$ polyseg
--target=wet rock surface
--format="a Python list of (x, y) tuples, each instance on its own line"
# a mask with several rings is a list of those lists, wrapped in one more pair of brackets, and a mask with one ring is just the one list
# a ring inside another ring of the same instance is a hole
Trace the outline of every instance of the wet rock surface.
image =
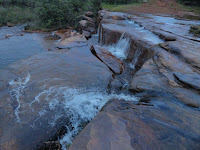
[[(5, 83), (1, 84), (0, 89), (2, 89), (0, 97), (1, 99), (0, 106), (1, 104), (1, 121), (0, 125), (1, 129), (0, 136), (0, 141), (1, 149), (9, 150), (34, 149), (43, 142), (48, 141), (54, 134), (55, 136), (57, 130), (66, 125), (69, 120), (67, 116), (70, 113), (65, 111), (70, 108), (65, 108), (65, 103), (76, 97), (80, 101), (78, 90), (76, 94), (76, 88), (89, 88), (98, 91), (98, 89), (106, 89), (111, 75), (112, 75), (108, 68), (92, 55), (87, 46), (77, 49), (75, 48), (70, 51), (59, 51), (43, 53), (9, 66), (9, 68), (13, 70), (14, 74), (12, 77), (6, 77)], [(5, 71), (1, 69), (0, 74), (6, 75)], [(81, 107), (87, 106), (87, 102), (83, 103)], [(94, 110), (97, 110), (96, 106), (94, 106)], [(84, 73), (86, 69), (88, 73)], [(62, 95), (66, 93), (66, 97)], [(75, 106), (76, 102), (71, 107)]]
[[(129, 39), (130, 47), (126, 48), (127, 57), (122, 60), (126, 67), (124, 72), (132, 70), (129, 76), (130, 82), (129, 91), (136, 94), (136, 96), (140, 98), (139, 102), (129, 102), (122, 100), (113, 99), (109, 101), (95, 118), (91, 121), (74, 141), (69, 150), (99, 150), (106, 149), (110, 150), (133, 149), (184, 149), (200, 149), (200, 122), (199, 118), (200, 108), (199, 80), (200, 76), (199, 63), (200, 45), (199, 38), (192, 35), (189, 30), (191, 25), (199, 25), (200, 21), (178, 20), (170, 16), (157, 16), (141, 14), (131, 15), (113, 12), (107, 12), (103, 10), (99, 15), (101, 21), (100, 25), (99, 40), (102, 45), (112, 45), (120, 42), (121, 38), (125, 33), (125, 39)], [(109, 51), (115, 55), (112, 50)]]
[(113, 73), (113, 74), (118, 75), (120, 75), (123, 71), (124, 67), (123, 62), (118, 59), (113, 55), (106, 49), (98, 46), (92, 46), (91, 49), (90, 49), (93, 54), (94, 55), (108, 67)]
[(200, 45), (199, 38), (192, 35), (189, 31), (191, 25), (200, 23), (199, 21), (178, 20), (170, 16), (157, 16), (141, 14), (132, 15), (114, 12), (107, 12), (103, 10), (99, 14), (98, 22), (100, 23), (99, 30), (99, 36), (93, 35), (93, 29), (95, 28), (94, 15), (90, 12), (85, 13), (82, 17), (80, 23), (82, 34), (69, 30), (65, 31), (58, 31), (56, 34), (61, 38), (57, 45), (50, 50), (20, 61), (5, 68), (0, 70), (0, 116), (0, 149), (7, 150), (36, 149), (57, 149), (82, 150), (131, 150), (135, 149), (139, 150), (154, 149), (183, 149), (187, 150), (200, 148), (200, 91), (199, 49)]

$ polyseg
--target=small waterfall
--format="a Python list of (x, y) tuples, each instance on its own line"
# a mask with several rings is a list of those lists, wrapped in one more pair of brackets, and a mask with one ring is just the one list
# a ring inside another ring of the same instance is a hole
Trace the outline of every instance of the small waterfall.
[[(71, 144), (74, 138), (79, 132), (83, 127), (84, 124), (87, 123), (92, 120), (105, 104), (108, 100), (115, 98), (120, 99), (118, 100), (123, 99), (127, 101), (137, 101), (139, 100), (135, 96), (122, 94), (116, 94), (114, 93), (110, 94), (104, 93), (96, 89), (91, 90), (79, 89), (71, 88), (66, 86), (64, 87), (59, 87), (55, 86), (43, 91), (36, 96), (34, 101), (31, 104), (33, 112), (35, 110), (34, 109), (33, 105), (37, 103), (38, 104), (42, 104), (44, 105), (38, 113), (39, 118), (42, 117), (48, 116), (49, 124), (53, 127), (59, 119), (68, 117), (69, 121), (66, 126), (66, 133), (60, 140), (61, 145), (63, 150), (67, 150), (68, 145)], [(53, 114), (49, 117), (48, 115), (49, 113)], [(36, 125), (38, 120), (36, 120), (35, 123)], [(36, 109), (38, 112), (38, 108), (34, 108)]]
[(98, 29), (98, 33), (99, 37), (98, 42), (101, 46), (102, 44), (102, 38), (103, 34), (102, 36), (103, 32), (102, 25), (100, 24)]
[(130, 63), (130, 67), (135, 70), (136, 68), (135, 67), (137, 63), (143, 52), (143, 51), (142, 47), (137, 47), (135, 52), (134, 55), (132, 62)]
[(125, 35), (125, 33), (123, 33), (120, 38), (116, 44), (109, 45), (107, 46), (108, 45), (103, 45), (104, 48), (109, 49), (107, 50), (113, 54), (113, 55), (122, 60), (126, 59), (128, 54), (128, 50), (130, 49), (130, 38)]

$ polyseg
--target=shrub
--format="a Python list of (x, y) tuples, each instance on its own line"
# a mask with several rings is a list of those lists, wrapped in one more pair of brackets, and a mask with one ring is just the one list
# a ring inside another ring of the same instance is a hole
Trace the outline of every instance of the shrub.
[(129, 3), (140, 2), (140, 0), (103, 0), (104, 3), (111, 4), (128, 4)]
[(200, 6), (200, 0), (180, 0), (183, 4), (188, 5), (195, 6), (196, 5)]
[(52, 29), (65, 28), (68, 26), (77, 26), (78, 20), (78, 16), (82, 15), (84, 12), (88, 11), (92, 11), (96, 14), (99, 9), (100, 9), (101, 5), (101, 0), (0, 0), (0, 25), (2, 24), (6, 24), (7, 22), (18, 23), (22, 23), (31, 21), (35, 21), (37, 24), (37, 29), (39, 26), (42, 28)]

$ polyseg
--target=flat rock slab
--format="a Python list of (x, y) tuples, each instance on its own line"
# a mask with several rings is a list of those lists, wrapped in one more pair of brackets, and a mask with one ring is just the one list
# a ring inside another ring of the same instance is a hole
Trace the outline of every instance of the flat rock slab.
[[(169, 98), (173, 100), (173, 97), (166, 97), (162, 94), (159, 96), (155, 96), (145, 95), (150, 98), (141, 99), (139, 102), (134, 103), (121, 100), (110, 100), (107, 105), (102, 110), (86, 127), (74, 141), (72, 145), (68, 150), (131, 150), (138, 149), (136, 150), (153, 149), (161, 149), (165, 150), (172, 149), (197, 149), (200, 147), (199, 140), (199, 135), (200, 131), (199, 126), (199, 112), (193, 111), (194, 115), (187, 112), (191, 112), (187, 108), (182, 113), (183, 106), (174, 103), (169, 101)], [(182, 114), (180, 118), (180, 113)]]
[(60, 40), (62, 41), (57, 45), (66, 45), (70, 44), (74, 42), (80, 43), (84, 43), (87, 42), (86, 38), (82, 35), (78, 35), (64, 39)]
[(196, 90), (200, 91), (200, 75), (198, 74), (188, 74), (174, 73), (174, 76), (181, 82), (187, 86), (188, 86)]
[[(76, 89), (83, 88), (98, 91), (95, 89), (102, 89), (104, 92), (112, 75), (109, 69), (101, 62), (94, 57), (87, 46), (79, 48), (74, 48), (66, 52), (61, 51), (40, 53), (10, 66), (9, 67), (13, 74), (8, 70), (0, 70), (0, 117), (0, 140), (0, 150), (13, 150), (32, 149), (36, 149), (38, 145), (43, 144), (40, 142), (48, 141), (50, 137), (54, 136), (56, 134), (56, 130), (59, 129), (69, 121), (65, 115), (69, 114), (65, 110), (65, 104), (70, 97), (76, 96), (80, 92), (74, 93)], [(9, 83), (13, 81), (13, 84)], [(57, 101), (58, 99), (58, 103), (54, 103)]]
[(173, 42), (169, 42), (165, 44), (160, 45), (165, 49), (173, 53), (176, 53), (177, 54), (190, 64), (196, 67), (200, 68), (200, 42), (191, 41), (191, 40), (182, 39), (182, 40), (175, 41)]

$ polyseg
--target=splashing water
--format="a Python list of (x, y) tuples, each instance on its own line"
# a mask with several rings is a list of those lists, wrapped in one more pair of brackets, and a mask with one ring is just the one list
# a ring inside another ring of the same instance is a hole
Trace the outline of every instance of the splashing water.
[(123, 33), (120, 38), (118, 42), (115, 44), (107, 46), (102, 46), (107, 49), (108, 49), (109, 53), (110, 52), (115, 56), (120, 59), (122, 59), (122, 60), (127, 58), (129, 47), (130, 49), (130, 38), (125, 35), (125, 33)]
[[(72, 143), (72, 141), (82, 128), (83, 124), (88, 122), (92, 120), (95, 116), (101, 109), (109, 99), (117, 98), (118, 99), (123, 99), (129, 101), (137, 101), (139, 100), (135, 97), (131, 95), (119, 94), (109, 94), (101, 92), (98, 90), (92, 90), (76, 89), (67, 87), (56, 87), (56, 86), (48, 89), (38, 94), (35, 99), (32, 103), (41, 103), (45, 101), (44, 103), (48, 104), (49, 109), (54, 112), (54, 116), (51, 117), (53, 118), (49, 118), (49, 122), (53, 128), (54, 124), (55, 125), (59, 118), (63, 117), (67, 117), (69, 119), (69, 123), (66, 126), (67, 133), (60, 139), (60, 141), (63, 150), (67, 150), (67, 146)], [(42, 115), (46, 115), (44, 114), (49, 112), (47, 111), (42, 110)], [(45, 106), (44, 109), (46, 108)]]
[(135, 70), (135, 67), (138, 62), (138, 61), (141, 56), (143, 51), (142, 47), (137, 47), (137, 48), (134, 55), (132, 62), (131, 64), (130, 62), (130, 67)]
[(21, 106), (20, 98), (21, 94), (23, 91), (23, 90), (28, 82), (29, 82), (30, 78), (31, 77), (29, 73), (26, 74), (28, 75), (24, 78), (18, 78), (9, 82), (9, 84), (11, 87), (10, 95), (13, 101), (16, 102), (17, 102), (17, 107), (15, 108), (15, 112), (14, 110), (17, 120), (17, 122), (20, 122), (21, 120), (19, 116), (20, 111), (19, 110)]

